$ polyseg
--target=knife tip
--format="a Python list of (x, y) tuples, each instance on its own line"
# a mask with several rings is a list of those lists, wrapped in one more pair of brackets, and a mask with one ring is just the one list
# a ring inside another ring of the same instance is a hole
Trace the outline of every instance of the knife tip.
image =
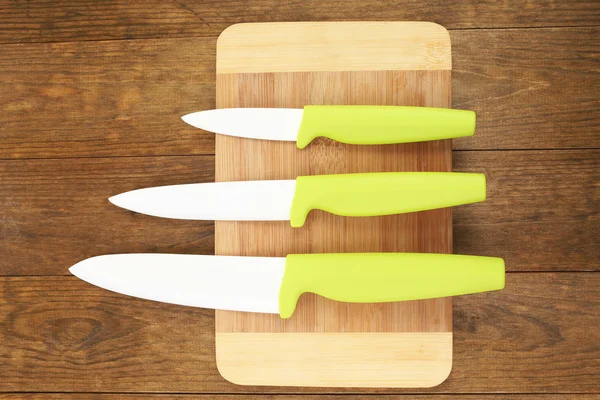
[(97, 269), (98, 262), (104, 259), (109, 258), (105, 255), (101, 255), (99, 256), (95, 256), (81, 260), (72, 266), (68, 269), (71, 274), (80, 279), (87, 282), (91, 283), (92, 279), (94, 275), (94, 270)]
[(181, 116), (181, 119), (186, 123), (193, 126), (192, 122), (191, 124), (192, 115), (196, 113), (191, 113), (189, 114), (188, 114)]
[(117, 194), (119, 195), (115, 195), (108, 198), (108, 201), (112, 204), (119, 207), (123, 208), (122, 203), (120, 200), (121, 198), (121, 194)]
[(68, 269), (71, 274), (76, 277), (80, 277), (80, 271), (82, 262), (85, 261), (84, 259), (83, 261), (81, 261), (72, 266)]

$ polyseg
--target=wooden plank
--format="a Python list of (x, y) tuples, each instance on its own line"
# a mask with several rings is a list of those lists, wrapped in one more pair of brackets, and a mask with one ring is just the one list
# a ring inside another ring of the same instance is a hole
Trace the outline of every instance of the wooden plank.
[[(212, 311), (164, 304), (126, 297), (97, 288), (71, 277), (19, 277), (0, 279), (0, 361), (0, 391), (98, 392), (253, 393), (368, 393), (370, 390), (348, 389), (284, 388), (235, 386), (221, 378), (216, 368), (214, 354), (214, 320)], [(506, 289), (500, 292), (457, 297), (454, 301), (454, 366), (450, 378), (442, 385), (426, 391), (445, 393), (573, 393), (599, 393), (600, 385), (597, 377), (600, 372), (600, 332), (596, 327), (600, 312), (597, 289), (600, 284), (599, 273), (508, 273)], [(377, 390), (377, 393), (409, 393), (397, 390)]]
[(214, 154), (214, 134), (204, 134), (183, 122), (181, 116), (196, 109), (199, 101), (203, 104), (214, 104), (214, 39), (174, 40), (162, 40), (97, 42), (7, 46), (0, 56), (0, 70), (3, 78), (0, 84), (3, 118), (1, 158), (89, 157), (95, 156), (182, 154)]
[(596, 94), (600, 89), (600, 68), (597, 61), (600, 56), (600, 27), (575, 29), (533, 29), (525, 31), (516, 29), (480, 32), (474, 31), (455, 32), (451, 34), (453, 49), (453, 104), (455, 108), (465, 108), (475, 110), (478, 116), (476, 136), (469, 138), (460, 138), (454, 141), (454, 149), (600, 148), (600, 97)]
[(108, 201), (108, 197), (133, 189), (151, 186), (214, 180), (214, 156), (199, 157), (150, 157), (4, 161), (0, 162), (0, 216), (2, 222), (0, 256), (0, 275), (67, 275), (69, 267), (81, 259), (104, 253), (142, 252), (191, 253), (214, 254), (213, 221), (188, 221), (150, 217), (118, 208)]
[(2, 0), (0, 4), (0, 43), (76, 41), (91, 40), (207, 36), (216, 36), (230, 24), (244, 22), (361, 20), (380, 21), (435, 21), (451, 29), (597, 25), (600, 18), (600, 8), (595, 1), (561, 0), (510, 0), (503, 3), (454, 0), (443, 2), (408, 0), (392, 5), (386, 0), (364, 0), (350, 5), (342, 0), (323, 1), (311, 0), (281, 3), (273, 0), (251, 0), (205, 1), (182, 0), (174, 2), (155, 0), (136, 2), (103, 0), (90, 3), (73, 0), (52, 1), (40, 0), (34, 2)]
[[(448, 32), (438, 24), (406, 22), (389, 23), (371, 22), (322, 23), (297, 23), (243, 24), (226, 29), (217, 40), (217, 107), (302, 107), (306, 104), (370, 104), (451, 107), (450, 45)], [(372, 304), (340, 303), (311, 294), (302, 296), (291, 318), (284, 320), (273, 314), (254, 314), (217, 310), (216, 315), (216, 355), (218, 368), (223, 377), (234, 383), (253, 385), (348, 387), (431, 387), (445, 380), (452, 366), (451, 298)], [(220, 255), (283, 256), (293, 253), (404, 252), (452, 253), (452, 218), (450, 208), (425, 212), (372, 218), (345, 218), (322, 212), (311, 212), (303, 229), (292, 228), (288, 221), (263, 221), (259, 222), (215, 221), (215, 253)], [(216, 139), (215, 181), (291, 179), (304, 175), (398, 171), (450, 171), (452, 158), (451, 140), (391, 146), (354, 146), (321, 139), (300, 152), (293, 142), (251, 140), (219, 135)]]
[[(213, 222), (170, 220), (141, 215), (117, 208), (107, 201), (108, 197), (129, 190), (151, 186), (214, 181), (214, 156), (186, 156), (182, 157), (147, 157), (0, 161), (0, 218), (2, 222), (0, 256), (0, 275), (68, 275), (67, 268), (83, 258), (110, 252), (172, 252), (208, 254), (214, 252)], [(596, 184), (600, 179), (600, 150), (567, 151), (454, 152), (454, 169), (458, 171), (484, 171), (488, 179), (488, 199), (483, 203), (454, 208), (454, 253), (500, 256), (505, 258), (508, 271), (583, 271), (600, 269), (600, 225), (598, 221), (600, 195)]]
[[(151, 394), (147, 393), (141, 394), (118, 393), (106, 394), (76, 393), (20, 393), (16, 394), (0, 394), (0, 400), (90, 400), (127, 400), (150, 399), (177, 400), (302, 400), (340, 400), (340, 395), (281, 394), (277, 395), (253, 394), (167, 394)], [(433, 394), (431, 395), (419, 395), (418, 400), (441, 400), (456, 399), (479, 400), (497, 400), (501, 399), (516, 400), (565, 400), (565, 395), (547, 394), (522, 394), (470, 395), (460, 394), (456, 395), (450, 394)], [(361, 395), (353, 394), (344, 396), (344, 400), (406, 400), (410, 395), (389, 395), (385, 394), (369, 395)], [(598, 399), (600, 395), (588, 394), (569, 394), (569, 399), (576, 400), (585, 400)]]
[(534, 222), (551, 221), (578, 221), (595, 220), (599, 219), (600, 193), (596, 184), (600, 178), (600, 150), (575, 150), (571, 151), (522, 151), (454, 152), (455, 171), (485, 173), (487, 180), (487, 201), (467, 207), (456, 207), (454, 214), (454, 219), (457, 225), (465, 224), (476, 225), (495, 223), (510, 223), (528, 221)]
[[(600, 271), (600, 265), (600, 224), (597, 219), (586, 220), (551, 221), (496, 223), (480, 225), (474, 224), (456, 224), (453, 229), (454, 241), (454, 252), (458, 254), (484, 255), (502, 257), (507, 265), (508, 271)], [(464, 210), (465, 215), (469, 211)]]
[(600, 266), (600, 214), (600, 190), (597, 183), (600, 179), (600, 150), (579, 150), (575, 151), (518, 151), (454, 152), (453, 162), (456, 171), (485, 173), (487, 178), (487, 201), (453, 209), (454, 221), (454, 253), (486, 255), (504, 257), (508, 270), (550, 271), (573, 270), (598, 270)]
[[(27, 158), (109, 156), (214, 154), (214, 135), (189, 126), (180, 120), (181, 114), (215, 107), (215, 37), (154, 40), (12, 45), (4, 46), (0, 56), (0, 95), (2, 99), (3, 127), (1, 135), (0, 158)], [(600, 28), (570, 28), (566, 29), (486, 30), (451, 32), (453, 48), (453, 103), (455, 107), (475, 109), (478, 113), (478, 128), (475, 137), (454, 140), (455, 149), (600, 148), (600, 101), (597, 95), (600, 85), (600, 76), (596, 60), (600, 50)]]

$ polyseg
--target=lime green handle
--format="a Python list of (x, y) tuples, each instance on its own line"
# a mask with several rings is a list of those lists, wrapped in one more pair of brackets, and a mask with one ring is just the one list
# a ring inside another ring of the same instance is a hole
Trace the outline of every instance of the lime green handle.
[(319, 209), (333, 214), (345, 216), (377, 216), (420, 211), (482, 201), (486, 198), (486, 180), (484, 174), (441, 172), (388, 172), (386, 173), (373, 173), (326, 175), (301, 176), (296, 179), (296, 189), (290, 213), (290, 222), (292, 227), (303, 227), (310, 210)]
[(346, 253), (342, 254), (295, 254), (287, 256), (284, 276), (279, 295), (280, 318), (289, 318), (293, 313), (300, 295), (309, 292), (337, 301), (360, 303), (374, 303), (425, 299), (461, 295), (503, 289), (505, 284), (505, 271), (504, 262), (501, 258), (442, 254), (394, 253)]
[(302, 119), (297, 138), (297, 148), (304, 148), (313, 140), (318, 137), (326, 137), (343, 143), (367, 145), (418, 142), (453, 138), (473, 135), (475, 131), (476, 119), (475, 112), (467, 110), (458, 110), (442, 108), (395, 106), (357, 106), (353, 105), (333, 106), (312, 105), (304, 107)]

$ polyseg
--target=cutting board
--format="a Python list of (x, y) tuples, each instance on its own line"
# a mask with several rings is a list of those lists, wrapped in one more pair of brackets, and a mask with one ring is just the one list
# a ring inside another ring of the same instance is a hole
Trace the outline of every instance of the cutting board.
[[(220, 34), (217, 44), (216, 107), (279, 107), (300, 108), (307, 104), (361, 104), (451, 107), (451, 50), (448, 32), (438, 24), (419, 22), (308, 22), (304, 23), (266, 23), (233, 25)], [(283, 321), (278, 315), (216, 311), (216, 357), (218, 369), (224, 378), (236, 384), (339, 387), (427, 387), (439, 384), (449, 375), (452, 363), (452, 307), (450, 298), (380, 304), (351, 304), (332, 301), (313, 294), (303, 294), (292, 318)], [(450, 208), (395, 216), (347, 218), (313, 210), (303, 228), (291, 228), (288, 222), (215, 222), (215, 253), (220, 255), (285, 256), (290, 253), (355, 252), (419, 252), (452, 253), (452, 225)], [(301, 151), (291, 142), (264, 141), (216, 135), (216, 181), (294, 179), (299, 175), (394, 171), (451, 171), (451, 140), (397, 145), (367, 146), (346, 145), (320, 138)]]

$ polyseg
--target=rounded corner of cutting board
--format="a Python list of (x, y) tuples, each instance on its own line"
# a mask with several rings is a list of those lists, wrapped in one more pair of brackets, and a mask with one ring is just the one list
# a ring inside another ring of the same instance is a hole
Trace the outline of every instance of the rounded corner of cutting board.
[(223, 361), (221, 355), (220, 357), (221, 352), (219, 351), (220, 343), (220, 336), (222, 335), (217, 334), (215, 339), (216, 355), (216, 364), (217, 370), (223, 379), (233, 384), (240, 385), (245, 385), (244, 380), (239, 378), (240, 369), (235, 366), (237, 365), (230, 363), (232, 362)]
[(452, 370), (453, 366), (453, 362), (452, 358), (444, 364), (439, 370), (437, 374), (431, 374), (429, 377), (429, 382), (425, 382), (419, 387), (428, 388), (432, 388), (440, 385), (446, 381), (450, 377)]
[[(443, 25), (433, 22), (420, 22), (423, 26), (427, 26), (431, 31), (433, 35), (437, 36), (443, 46), (447, 46), (448, 49), (451, 49), (451, 40), (450, 33)], [(448, 61), (450, 65), (448, 69), (451, 69), (451, 52), (447, 54)]]
[(239, 30), (243, 34), (246, 29), (248, 25), (253, 25), (256, 23), (237, 23), (228, 26), (222, 31), (217, 38), (216, 49), (218, 54), (219, 47), (225, 42), (229, 40), (234, 39), (239, 34)]

